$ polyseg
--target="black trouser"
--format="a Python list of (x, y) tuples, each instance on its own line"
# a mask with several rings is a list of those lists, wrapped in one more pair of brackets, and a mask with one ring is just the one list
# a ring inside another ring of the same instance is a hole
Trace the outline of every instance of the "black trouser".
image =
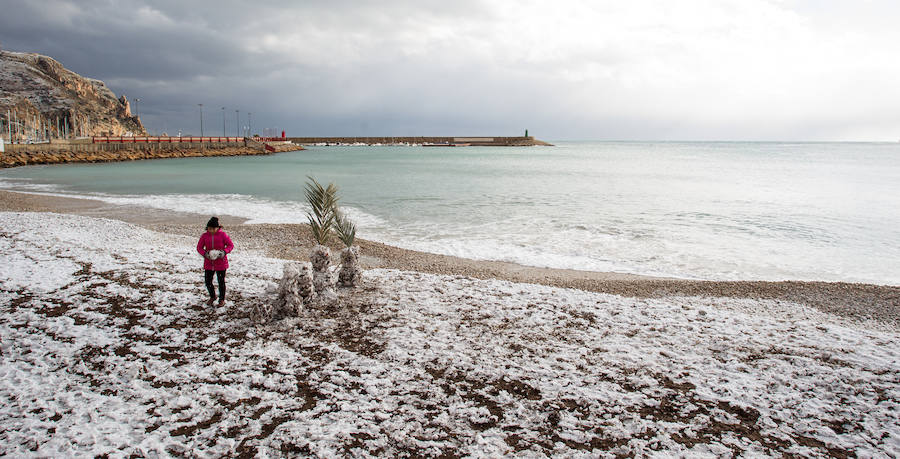
[(205, 284), (210, 296), (214, 301), (216, 298), (216, 294), (212, 282), (214, 272), (216, 275), (219, 292), (219, 300), (222, 301), (225, 299), (225, 293), (226, 289), (225, 284), (225, 277), (226, 271), (224, 270), (219, 271), (205, 270)]

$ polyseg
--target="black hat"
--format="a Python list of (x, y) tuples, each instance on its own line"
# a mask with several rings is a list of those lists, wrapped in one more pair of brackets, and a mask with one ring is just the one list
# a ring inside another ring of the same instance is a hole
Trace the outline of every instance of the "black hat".
[(219, 228), (220, 226), (219, 221), (217, 217), (211, 217), (206, 226), (208, 228)]

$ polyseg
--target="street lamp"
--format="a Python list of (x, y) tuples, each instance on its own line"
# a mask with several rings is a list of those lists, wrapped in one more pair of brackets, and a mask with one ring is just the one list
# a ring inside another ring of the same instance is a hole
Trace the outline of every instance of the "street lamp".
[(252, 113), (250, 112), (248, 112), (248, 126), (247, 137), (252, 137)]
[(240, 136), (240, 131), (239, 114), (239, 110), (235, 110), (236, 114), (236, 135)]
[(223, 122), (223, 137), (227, 136), (226, 135), (226, 128), (225, 111), (226, 107), (223, 106), (222, 108)]
[(139, 98), (135, 98), (135, 109), (136, 115), (139, 119), (139, 102), (142, 100)]
[(200, 103), (197, 105), (199, 106), (200, 114), (200, 128), (201, 140), (202, 142), (203, 132), (203, 116), (202, 109), (203, 105), (204, 104)]

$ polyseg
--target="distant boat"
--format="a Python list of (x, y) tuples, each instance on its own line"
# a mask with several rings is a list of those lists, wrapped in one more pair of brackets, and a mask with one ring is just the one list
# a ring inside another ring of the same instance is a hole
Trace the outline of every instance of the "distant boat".
[(470, 146), (470, 143), (451, 143), (447, 142), (435, 143), (431, 143), (427, 142), (422, 144), (423, 147), (461, 147)]

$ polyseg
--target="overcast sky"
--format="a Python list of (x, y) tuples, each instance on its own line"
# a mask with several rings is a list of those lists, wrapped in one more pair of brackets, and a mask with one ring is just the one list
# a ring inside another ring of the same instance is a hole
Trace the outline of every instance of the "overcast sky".
[(520, 135), (526, 130), (541, 139), (665, 140), (900, 140), (900, 3), (895, 0), (733, 0), (523, 1), (489, 0), (268, 1), (261, 7), (245, 1), (68, 1), (0, 0), (0, 43), (4, 49), (48, 54), (76, 73), (105, 81), (116, 94), (141, 99), (138, 109), (150, 132), (199, 133), (198, 103), (203, 103), (205, 134), (222, 132), (222, 106), (226, 106), (226, 132), (235, 133), (235, 109), (247, 125), (246, 112), (252, 112), (254, 133), (265, 127), (285, 129), (289, 135)]

